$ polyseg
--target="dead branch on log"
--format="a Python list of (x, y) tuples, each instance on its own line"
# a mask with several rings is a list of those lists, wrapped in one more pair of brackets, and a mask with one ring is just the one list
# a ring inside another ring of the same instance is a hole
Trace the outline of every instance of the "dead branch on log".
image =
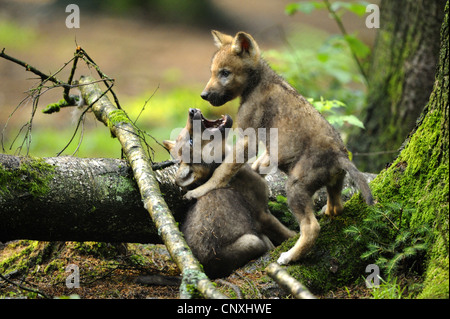
[(103, 93), (92, 77), (80, 77), (80, 89), (83, 99), (92, 106), (92, 110), (97, 119), (107, 125), (120, 142), (125, 155), (133, 171), (134, 176), (140, 191), (144, 206), (150, 214), (170, 254), (182, 272), (183, 276), (182, 284), (180, 288), (180, 297), (186, 298), (192, 296), (192, 286), (197, 288), (204, 296), (214, 298), (225, 298), (222, 294), (217, 291), (202, 270), (201, 266), (192, 253), (177, 226), (175, 220), (161, 194), (157, 180), (152, 169), (148, 158), (141, 146), (140, 140), (124, 111), (116, 108)]
[(295, 298), (300, 299), (317, 299), (314, 295), (310, 293), (308, 289), (289, 274), (286, 270), (276, 263), (270, 263), (266, 268), (268, 275), (278, 283), (282, 287), (292, 294)]
[[(226, 298), (213, 285), (204, 273), (201, 266), (192, 253), (185, 241), (168, 207), (161, 194), (157, 179), (150, 165), (151, 160), (144, 151), (141, 143), (142, 139), (129, 117), (119, 105), (117, 97), (111, 90), (114, 81), (105, 75), (83, 49), (77, 47), (73, 64), (68, 83), (59, 80), (53, 75), (49, 76), (21, 61), (5, 54), (5, 49), (1, 50), (0, 57), (21, 65), (41, 78), (41, 83), (38, 87), (38, 95), (33, 101), (33, 108), (32, 119), (37, 108), (38, 100), (44, 83), (48, 81), (53, 82), (56, 87), (64, 87), (63, 96), (66, 102), (61, 104), (74, 104), (74, 100), (69, 99), (69, 93), (77, 62), (81, 56), (87, 63), (95, 68), (107, 87), (107, 91), (102, 91), (94, 78), (82, 76), (77, 84), (84, 101), (93, 112), (97, 119), (109, 127), (110, 131), (120, 142), (124, 153), (133, 171), (133, 174), (139, 188), (144, 206), (149, 213), (170, 254), (182, 272), (183, 276), (182, 284), (180, 288), (180, 298), (191, 298), (197, 290), (207, 298)], [(112, 92), (117, 106), (112, 105), (106, 94)], [(31, 131), (31, 119), (29, 123), (28, 132)]]

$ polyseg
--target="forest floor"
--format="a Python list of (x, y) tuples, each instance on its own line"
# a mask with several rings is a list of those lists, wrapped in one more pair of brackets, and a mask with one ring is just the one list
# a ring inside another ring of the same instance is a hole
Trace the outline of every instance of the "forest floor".
[[(69, 242), (43, 242), (22, 240), (0, 245), (0, 272), (7, 280), (0, 280), (0, 298), (70, 298), (93, 299), (175, 299), (179, 297), (180, 271), (172, 260), (164, 245), (144, 244), (112, 244), (88, 242), (83, 243)], [(221, 292), (231, 298), (248, 299), (291, 299), (292, 295), (281, 289), (263, 270), (271, 256), (266, 255), (237, 270), (228, 277), (214, 281)], [(370, 291), (363, 285), (347, 287), (315, 297), (325, 299), (370, 298)], [(79, 272), (79, 288), (75, 288), (74, 265)]]

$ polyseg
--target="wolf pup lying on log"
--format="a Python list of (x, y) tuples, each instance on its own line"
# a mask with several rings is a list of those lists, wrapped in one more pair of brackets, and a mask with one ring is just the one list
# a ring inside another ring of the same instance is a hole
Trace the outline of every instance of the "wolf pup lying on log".
[[(367, 204), (373, 204), (371, 191), (363, 176), (348, 158), (348, 153), (338, 133), (311, 104), (283, 79), (275, 73), (261, 57), (259, 47), (251, 35), (239, 31), (234, 37), (216, 31), (212, 31), (215, 44), (219, 49), (213, 57), (211, 68), (211, 78), (200, 96), (214, 106), (219, 106), (237, 97), (241, 99), (237, 117), (237, 127), (243, 129), (278, 128), (278, 154), (270, 154), (270, 145), (266, 145), (265, 159), (257, 162), (260, 166), (268, 163), (267, 158), (275, 156), (278, 162), (278, 167), (289, 175), (286, 185), (288, 205), (300, 224), (300, 237), (292, 249), (281, 254), (277, 263), (284, 264), (298, 260), (311, 250), (321, 229), (313, 211), (312, 195), (320, 188), (326, 186), (328, 196), (325, 214), (332, 216), (339, 215), (343, 209), (341, 193), (344, 176), (347, 171), (360, 190)], [(243, 164), (238, 162), (232, 152), (224, 162), (236, 164), (220, 165), (206, 183), (186, 194), (186, 198), (198, 198), (217, 188), (225, 186)], [(244, 138), (239, 141), (241, 147), (248, 148), (248, 140)]]
[[(242, 165), (227, 186), (215, 189), (198, 198), (196, 202), (189, 210), (181, 229), (190, 248), (204, 268), (207, 275), (212, 278), (222, 277), (227, 275), (250, 260), (260, 256), (273, 247), (272, 242), (278, 244), (295, 235), (295, 232), (290, 230), (280, 223), (268, 210), (268, 188), (263, 178), (247, 165)], [(205, 163), (204, 158), (212, 150), (211, 143), (219, 143), (218, 147), (225, 153), (226, 145), (226, 136), (232, 125), (232, 119), (228, 115), (214, 121), (206, 120), (199, 109), (190, 109), (186, 126), (180, 133), (175, 141), (163, 141), (164, 145), (170, 150), (172, 157), (180, 161), (175, 179), (177, 184), (186, 189), (191, 189), (202, 184), (208, 180), (216, 168), (221, 164), (223, 156), (216, 162)], [(214, 135), (215, 139), (200, 138), (196, 133), (204, 137)], [(218, 132), (220, 137), (216, 138)]]

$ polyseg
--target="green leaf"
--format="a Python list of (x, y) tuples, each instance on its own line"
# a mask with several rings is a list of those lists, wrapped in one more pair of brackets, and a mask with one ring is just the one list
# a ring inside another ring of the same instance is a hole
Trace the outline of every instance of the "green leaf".
[(346, 116), (342, 116), (342, 120), (346, 122), (351, 125), (359, 127), (364, 129), (365, 127), (362, 121), (359, 120), (356, 116), (352, 115), (344, 115)]
[(309, 14), (315, 10), (317, 9), (321, 9), (325, 8), (325, 4), (321, 1), (307, 1), (305, 2), (301, 2), (288, 4), (285, 8), (285, 13), (288, 15), (292, 15), (296, 13), (298, 11), (300, 11), (304, 13)]
[(344, 233), (352, 236), (360, 236), (361, 234), (361, 232), (358, 227), (357, 227), (353, 225), (351, 226), (347, 227), (349, 228), (344, 229)]
[(329, 59), (329, 53), (327, 52), (320, 52), (317, 54), (317, 58), (320, 62), (324, 63), (328, 61)]
[(361, 1), (353, 3), (344, 2), (340, 1), (335, 2), (331, 4), (331, 9), (335, 11), (342, 9), (346, 11), (349, 11), (359, 16), (363, 16), (366, 12), (366, 8), (369, 3), (365, 1)]
[(292, 15), (296, 13), (298, 10), (298, 6), (300, 6), (296, 3), (292, 3), (287, 5), (286, 5), (285, 9), (285, 13), (288, 15)]
[(370, 53), (371, 52), (370, 48), (366, 45), (353, 34), (349, 35), (345, 35), (344, 37), (350, 47), (351, 50), (358, 58), (363, 59), (367, 57)]
[(405, 257), (406, 256), (402, 253), (397, 253), (393, 258), (389, 260), (386, 266), (386, 270), (388, 274), (389, 274), (395, 270), (402, 259), (403, 260)]

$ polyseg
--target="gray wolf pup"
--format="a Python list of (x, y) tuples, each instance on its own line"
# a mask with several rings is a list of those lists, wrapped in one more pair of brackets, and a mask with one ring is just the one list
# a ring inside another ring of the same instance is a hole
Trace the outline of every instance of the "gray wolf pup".
[[(264, 179), (247, 165), (242, 165), (234, 177), (226, 187), (217, 188), (198, 198), (195, 204), (188, 210), (186, 218), (181, 229), (190, 248), (204, 268), (207, 275), (212, 278), (227, 276), (235, 269), (260, 256), (273, 247), (272, 240), (276, 245), (295, 235), (295, 232), (290, 230), (280, 223), (268, 210), (268, 189)], [(232, 125), (232, 117), (226, 116), (214, 121), (206, 120), (199, 109), (190, 109), (186, 126), (180, 133), (175, 141), (163, 141), (164, 145), (170, 150), (172, 156), (180, 161), (175, 180), (178, 185), (187, 189), (193, 188), (206, 182), (221, 163), (223, 158), (217, 163), (194, 162), (195, 152), (202, 152), (212, 141), (196, 139), (194, 125), (201, 125), (201, 133), (213, 133), (218, 131), (221, 135), (220, 144), (225, 149), (227, 131)], [(197, 142), (201, 142), (201, 148), (195, 147)], [(188, 152), (188, 156), (184, 156), (183, 152)]]
[[(215, 45), (220, 49), (214, 55), (211, 66), (211, 78), (200, 96), (214, 106), (219, 106), (239, 96), (240, 104), (237, 116), (237, 127), (242, 129), (251, 128), (278, 128), (278, 154), (270, 154), (270, 146), (266, 144), (266, 153), (261, 160), (257, 160), (253, 168), (258, 169), (258, 165), (266, 165), (268, 156), (278, 156), (278, 168), (289, 176), (286, 185), (288, 204), (300, 225), (300, 237), (292, 249), (281, 254), (277, 263), (285, 264), (303, 257), (313, 246), (319, 233), (320, 227), (313, 211), (312, 195), (320, 188), (326, 186), (328, 196), (325, 214), (332, 216), (339, 215), (343, 209), (341, 193), (344, 176), (347, 171), (360, 190), (367, 204), (372, 204), (373, 200), (370, 189), (363, 176), (348, 158), (348, 153), (338, 133), (311, 104), (283, 79), (274, 72), (262, 58), (258, 45), (251, 35), (239, 31), (234, 37), (212, 30)], [(219, 166), (209, 180), (204, 184), (186, 194), (186, 198), (197, 198), (217, 188), (226, 185), (243, 164), (232, 158), (227, 158), (224, 162), (233, 164)], [(244, 149), (248, 146), (248, 141), (244, 138), (239, 141)], [(235, 156), (233, 151), (230, 156)]]

